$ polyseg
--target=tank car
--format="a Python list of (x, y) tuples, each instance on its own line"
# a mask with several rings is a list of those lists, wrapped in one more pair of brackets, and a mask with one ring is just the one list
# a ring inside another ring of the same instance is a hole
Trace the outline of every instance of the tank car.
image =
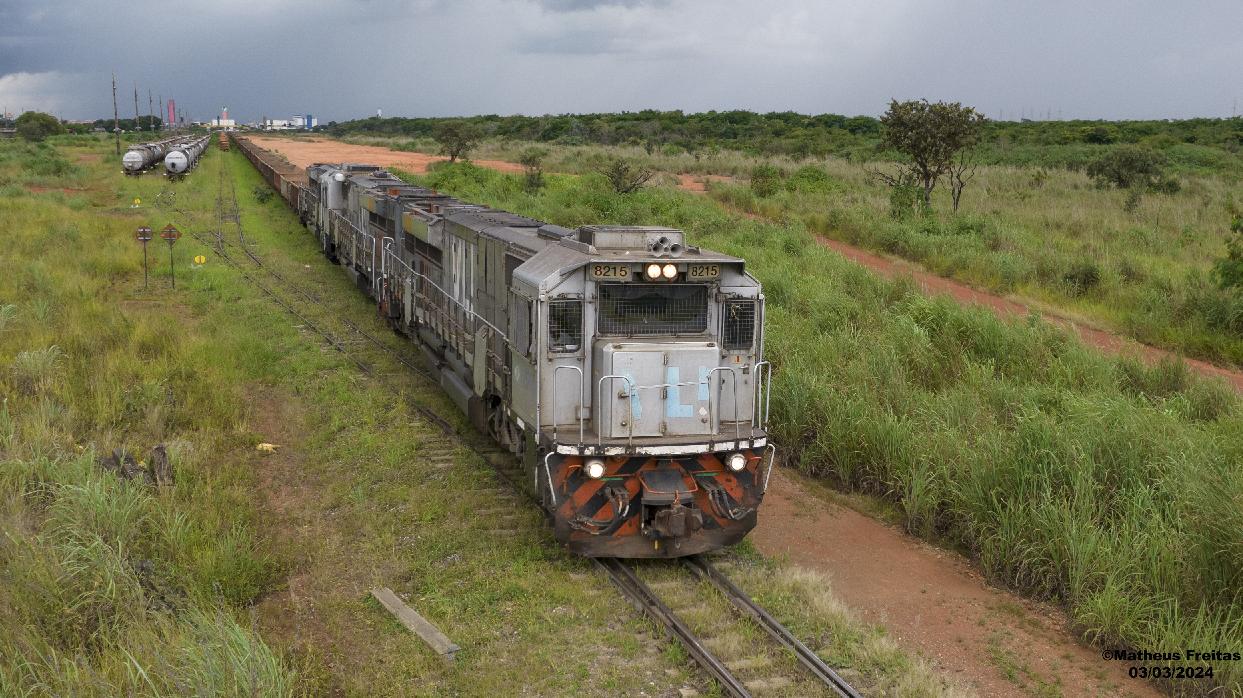
[(298, 198), (299, 215), (317, 236), (325, 254), (346, 268), (395, 328), (415, 340), (438, 373), (440, 384), (474, 424), (522, 459), (534, 489), (551, 518), (556, 537), (579, 555), (602, 557), (674, 557), (695, 554), (737, 543), (754, 527), (776, 453), (767, 433), (770, 366), (763, 358), (764, 295), (742, 259), (689, 245), (682, 231), (659, 227), (594, 225), (572, 230), (504, 211), (468, 203), (404, 182), (375, 166), (319, 164), (307, 169), (308, 190)]
[(197, 161), (204, 151), (209, 140), (208, 135), (203, 137), (185, 140), (173, 146), (164, 158), (164, 166), (168, 175), (173, 176), (183, 175), (196, 165)]
[(127, 174), (137, 174), (157, 163), (165, 155), (168, 141), (142, 144), (131, 146), (122, 157), (123, 170)]

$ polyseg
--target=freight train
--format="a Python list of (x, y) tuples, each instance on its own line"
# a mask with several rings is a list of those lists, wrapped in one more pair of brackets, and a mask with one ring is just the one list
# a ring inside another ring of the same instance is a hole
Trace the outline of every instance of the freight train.
[(777, 452), (767, 432), (771, 370), (764, 356), (764, 294), (742, 259), (696, 247), (679, 230), (652, 226), (589, 225), (573, 230), (501, 210), (469, 203), (404, 181), (372, 164), (316, 164), (302, 171), (240, 136), (235, 142), (315, 236), (325, 256), (339, 264), (376, 302), (380, 314), (421, 349), (445, 391), (473, 423), (522, 460), (531, 486), (550, 517), (556, 538), (577, 554), (594, 557), (650, 558), (692, 555), (738, 543), (754, 526)]

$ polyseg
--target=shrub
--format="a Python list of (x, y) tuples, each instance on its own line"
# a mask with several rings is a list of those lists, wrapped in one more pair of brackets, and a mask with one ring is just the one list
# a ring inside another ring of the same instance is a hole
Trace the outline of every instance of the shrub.
[(522, 151), (519, 156), (519, 163), (524, 167), (524, 186), (527, 191), (536, 192), (544, 186), (543, 171), (543, 160), (549, 154), (547, 149), (536, 147), (531, 147)]
[(1101, 280), (1101, 272), (1096, 263), (1091, 261), (1082, 261), (1076, 264), (1063, 275), (1063, 280), (1070, 288), (1071, 295), (1081, 296), (1098, 286)]
[(258, 185), (253, 188), (253, 193), (257, 202), (263, 204), (270, 200), (273, 197), (274, 193), (272, 189), (265, 185)]
[(756, 167), (751, 174), (751, 189), (757, 196), (768, 197), (776, 194), (780, 187), (782, 174), (780, 170), (774, 166), (765, 164)]
[(656, 173), (652, 169), (630, 163), (625, 158), (618, 157), (609, 161), (598, 170), (607, 180), (615, 192), (621, 194), (626, 194), (634, 192), (641, 188)]
[(1114, 148), (1088, 165), (1087, 174), (1102, 186), (1113, 186), (1120, 189), (1158, 189), (1171, 186), (1166, 182), (1165, 169), (1168, 163), (1163, 155), (1149, 148), (1138, 146), (1125, 145)]
[(1243, 216), (1235, 216), (1231, 224), (1231, 235), (1227, 241), (1227, 251), (1226, 256), (1218, 260), (1214, 266), (1214, 275), (1220, 287), (1224, 289), (1238, 288), (1243, 290)]
[(823, 168), (815, 165), (805, 165), (797, 170), (785, 183), (786, 189), (797, 192), (814, 193), (828, 193), (835, 190), (838, 185)]

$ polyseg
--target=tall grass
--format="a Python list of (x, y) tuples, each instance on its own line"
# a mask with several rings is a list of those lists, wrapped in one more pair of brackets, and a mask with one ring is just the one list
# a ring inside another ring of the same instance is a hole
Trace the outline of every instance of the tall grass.
[[(596, 177), (552, 177), (542, 194), (524, 193), (519, 179), (468, 165), (438, 167), (424, 182), (453, 194), (570, 226), (588, 223), (661, 224), (684, 228), (693, 242), (742, 257), (763, 282), (769, 302), (768, 347), (776, 369), (774, 396), (775, 432), (787, 462), (846, 487), (888, 498), (900, 507), (908, 531), (967, 549), (991, 579), (1029, 594), (1064, 603), (1086, 637), (1105, 645), (1122, 644), (1144, 649), (1201, 646), (1243, 652), (1243, 476), (1243, 406), (1228, 387), (1194, 377), (1179, 363), (1146, 366), (1131, 360), (1106, 358), (1039, 320), (1005, 323), (988, 312), (922, 296), (909, 281), (884, 281), (817, 245), (798, 220), (779, 226), (730, 215), (710, 200), (660, 187), (620, 197)], [(1217, 663), (1216, 683), (1239, 691), (1243, 666)]]
[[(250, 475), (236, 457), (241, 409), (229, 385), (239, 377), (223, 363), (195, 360), (211, 354), (211, 338), (199, 332), (169, 332), (187, 320), (176, 304), (135, 295), (141, 257), (129, 242), (137, 217), (117, 201), (97, 169), (79, 168), (51, 145), (0, 144), (0, 180), (89, 188), (114, 202), (103, 211), (77, 205), (57, 193), (0, 195), (0, 219), (5, 220), (5, 253), (0, 258), (0, 578), (0, 695), (292, 695), (299, 672), (244, 623), (241, 609), (271, 585), (277, 568), (253, 531), (254, 506), (243, 497)], [(138, 480), (127, 481), (95, 464), (98, 455), (123, 447), (141, 459), (156, 442), (167, 442), (177, 484), (159, 490)]]

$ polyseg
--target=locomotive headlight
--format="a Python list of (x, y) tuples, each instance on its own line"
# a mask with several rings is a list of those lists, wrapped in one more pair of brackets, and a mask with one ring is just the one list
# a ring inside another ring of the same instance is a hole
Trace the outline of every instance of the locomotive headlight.
[(592, 479), (598, 479), (602, 478), (605, 472), (605, 463), (600, 459), (591, 459), (586, 461), (583, 467), (585, 473)]
[(677, 276), (677, 269), (675, 265), (671, 264), (665, 264), (662, 269), (662, 273), (665, 279), (672, 280)]
[(658, 280), (661, 276), (661, 265), (653, 263), (646, 266), (645, 271), (646, 277), (650, 280)]
[(731, 471), (738, 472), (742, 471), (746, 465), (746, 457), (741, 453), (735, 453), (728, 456), (726, 460), (727, 465)]

